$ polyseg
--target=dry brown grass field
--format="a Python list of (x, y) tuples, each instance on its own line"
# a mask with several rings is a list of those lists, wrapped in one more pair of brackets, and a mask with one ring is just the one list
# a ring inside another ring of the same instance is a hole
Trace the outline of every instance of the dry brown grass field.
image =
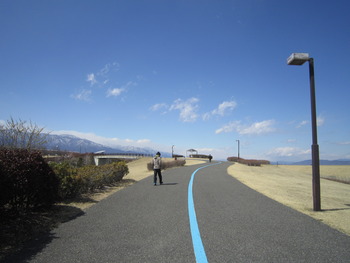
[(350, 235), (350, 184), (347, 184), (324, 179), (329, 177), (346, 180), (350, 179), (349, 170), (350, 172), (350, 166), (320, 166), (321, 180), (321, 204), (322, 212), (317, 212), (313, 211), (312, 186), (312, 166), (270, 165), (264, 165), (260, 167), (254, 167), (235, 163), (228, 168), (228, 173), (249, 187), (283, 204), (310, 216), (327, 224), (349, 235)]
[[(350, 165), (321, 165), (320, 168), (320, 174), (321, 178), (322, 178), (350, 183)], [(311, 175), (312, 173), (312, 166), (310, 165), (282, 165), (281, 167), (295, 171)]]

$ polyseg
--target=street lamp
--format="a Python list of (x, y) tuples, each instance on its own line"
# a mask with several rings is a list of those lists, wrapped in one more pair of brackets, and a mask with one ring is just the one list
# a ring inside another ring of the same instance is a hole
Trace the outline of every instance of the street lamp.
[(172, 145), (172, 159), (174, 156), (174, 146), (176, 145)]
[(314, 66), (314, 62), (313, 58), (310, 58), (308, 53), (292, 53), (287, 60), (287, 65), (303, 65), (307, 60), (309, 63), (309, 70), (310, 86), (311, 108), (312, 130), (312, 177), (313, 199), (313, 207), (314, 211), (321, 211), (320, 185), (320, 172), (319, 151), (319, 147), (317, 141), (317, 128), (316, 105), (315, 89)]
[(238, 141), (238, 161), (239, 163), (240, 153), (240, 140), (236, 140), (237, 143)]

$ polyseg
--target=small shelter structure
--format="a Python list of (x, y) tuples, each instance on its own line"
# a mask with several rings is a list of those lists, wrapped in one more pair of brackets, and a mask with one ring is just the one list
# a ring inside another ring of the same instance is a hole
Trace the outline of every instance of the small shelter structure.
[[(192, 154), (195, 153), (198, 155), (198, 151), (194, 149), (190, 149), (186, 151), (186, 154), (187, 158), (189, 156), (190, 158)], [(188, 152), (190, 152), (190, 157), (188, 154)]]

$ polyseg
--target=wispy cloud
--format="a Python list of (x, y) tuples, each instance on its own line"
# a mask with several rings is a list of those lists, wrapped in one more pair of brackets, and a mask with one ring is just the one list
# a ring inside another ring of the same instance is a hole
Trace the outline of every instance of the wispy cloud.
[(115, 97), (121, 95), (121, 93), (126, 92), (130, 87), (137, 86), (137, 83), (133, 81), (128, 81), (128, 82), (124, 84), (119, 88), (109, 88), (106, 93), (106, 97)]
[(99, 136), (93, 133), (85, 133), (77, 131), (67, 130), (62, 130), (60, 131), (52, 131), (51, 134), (63, 135), (66, 134), (77, 136), (77, 137), (93, 141), (93, 142), (97, 143), (111, 147), (126, 146), (144, 147), (148, 147), (152, 146), (152, 144), (151, 140), (147, 139), (129, 139), (111, 138)]
[[(316, 122), (317, 120), (317, 126), (319, 126), (319, 127), (324, 125), (325, 121), (325, 118), (324, 117), (320, 115), (319, 117), (318, 115)], [(296, 128), (300, 128), (310, 123), (309, 121), (305, 120), (301, 122), (296, 126)]]
[[(152, 111), (162, 111), (162, 114), (166, 114), (170, 111), (179, 110), (179, 117), (180, 121), (185, 122), (193, 122), (197, 121), (197, 120), (200, 115), (198, 112), (199, 108), (199, 99), (194, 97), (187, 99), (183, 99), (179, 98), (173, 101), (170, 106), (166, 103), (159, 103), (152, 105), (149, 109)], [(225, 101), (220, 104), (215, 109), (210, 112), (203, 114), (202, 117), (203, 120), (209, 120), (213, 116), (223, 116), (227, 114), (233, 110), (238, 104), (234, 101)], [(223, 127), (230, 130), (232, 123), (227, 127)]]
[(184, 122), (193, 122), (197, 120), (198, 116), (197, 111), (199, 106), (198, 105), (199, 100), (200, 99), (192, 97), (194, 98), (186, 99), (188, 100), (177, 99), (169, 106), (168, 104), (164, 103), (158, 103), (151, 106), (150, 109), (152, 111), (162, 111), (162, 114), (166, 114), (169, 111), (178, 110), (180, 113), (180, 120)]
[(225, 133), (234, 132), (232, 131), (237, 131), (239, 130), (241, 126), (240, 121), (235, 121), (231, 122), (223, 126), (215, 131), (216, 134)]
[(119, 71), (120, 67), (120, 64), (116, 62), (111, 62), (113, 63), (107, 63), (103, 68), (98, 71), (97, 75), (104, 77), (107, 77), (110, 71), (111, 72), (115, 72)]
[(217, 109), (213, 110), (212, 113), (214, 115), (220, 115), (222, 116), (229, 111), (233, 110), (237, 105), (238, 104), (234, 101), (225, 101), (219, 105)]
[(151, 142), (149, 139), (140, 139), (135, 141), (137, 142), (135, 143), (140, 144), (147, 144)]
[(82, 90), (78, 93), (76, 94), (72, 94), (71, 97), (77, 100), (89, 102), (87, 101), (91, 101), (91, 97), (92, 91), (88, 89), (84, 89)]
[(318, 116), (317, 119), (317, 126), (323, 126), (325, 122), (325, 118), (322, 116)]
[(268, 156), (281, 157), (296, 157), (300, 156), (309, 155), (311, 151), (310, 149), (304, 150), (299, 148), (291, 147), (278, 147), (271, 150), (267, 153)]
[(155, 111), (164, 110), (166, 112), (168, 110), (169, 106), (165, 103), (159, 103), (152, 105), (150, 108), (151, 111)]
[(198, 116), (197, 112), (199, 99), (194, 97), (184, 101), (182, 99), (178, 99), (174, 101), (174, 103), (170, 106), (169, 110), (179, 110), (180, 112), (180, 120), (184, 122), (193, 122), (197, 120)]
[(129, 89), (130, 87), (137, 86), (137, 82), (131, 81), (126, 82), (124, 85), (123, 84), (121, 88), (125, 90)]
[(300, 128), (308, 124), (309, 122), (305, 120), (301, 122), (296, 126), (296, 128)]
[(90, 83), (91, 86), (95, 85), (97, 82), (96, 78), (94, 73), (91, 73), (87, 75), (86, 81), (89, 83)]
[(273, 126), (275, 122), (274, 120), (267, 120), (260, 122), (256, 122), (250, 125), (244, 125), (239, 121), (234, 121), (227, 124), (220, 128), (215, 131), (216, 134), (233, 132), (233, 131), (237, 132), (241, 135), (258, 135), (270, 133), (275, 132), (276, 129)]
[(339, 145), (350, 145), (350, 141), (345, 141), (341, 142), (336, 143)]
[(236, 108), (237, 104), (235, 101), (225, 101), (218, 105), (218, 107), (210, 112), (204, 114), (203, 116), (203, 120), (207, 120), (211, 118), (211, 117), (216, 115), (219, 116), (223, 116), (227, 114), (232, 111), (232, 110)]
[[(89, 88), (85, 88), (77, 94), (71, 95), (71, 97), (77, 100), (84, 101), (91, 101), (93, 87), (97, 87), (103, 90), (105, 93), (106, 98), (120, 96), (123, 92), (127, 92), (131, 87), (137, 86), (137, 82), (133, 81), (128, 81), (123, 84), (116, 87), (116, 85), (112, 80), (115, 74), (120, 68), (120, 64), (116, 62), (111, 62), (113, 63), (108, 63), (104, 65), (101, 69), (86, 75), (86, 82), (89, 83)], [(101, 92), (100, 90), (95, 92)]]
[(110, 97), (115, 97), (120, 95), (124, 90), (125, 89), (119, 88), (115, 88), (113, 89), (108, 89), (106, 94), (108, 94), (105, 96)]
[(241, 129), (239, 131), (240, 134), (263, 134), (270, 133), (275, 131), (275, 129), (273, 126), (275, 122), (274, 120), (265, 120), (265, 121), (253, 123), (253, 124), (247, 127), (244, 127)]
[(100, 87), (104, 87), (110, 80), (111, 74), (114, 75), (111, 73), (119, 71), (120, 67), (119, 63), (115, 62), (111, 62), (113, 63), (108, 63), (103, 67), (95, 73), (92, 73), (88, 74), (87, 79), (87, 80), (91, 85), (92, 86), (96, 84), (99, 84)]

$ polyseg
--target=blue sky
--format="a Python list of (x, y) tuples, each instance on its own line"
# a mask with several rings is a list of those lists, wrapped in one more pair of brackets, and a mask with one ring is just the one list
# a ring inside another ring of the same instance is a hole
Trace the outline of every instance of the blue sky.
[(111, 146), (128, 145), (151, 148), (170, 153), (173, 144), (175, 153), (185, 154), (187, 149), (193, 148), (204, 154), (212, 154), (216, 160), (238, 155), (236, 140), (240, 140), (240, 157), (266, 159), (271, 161), (311, 159), (311, 142), (309, 71), (308, 66), (287, 66), (286, 60), (292, 52), (308, 52), (315, 61), (315, 71), (320, 159), (335, 159), (350, 158), (350, 125), (349, 121), (350, 73), (350, 30), (350, 1), (250, 0), (218, 1), (167, 0), (111, 1), (68, 0), (56, 1), (26, 1), (0, 0), (0, 90), (0, 118), (2, 122), (10, 118), (29, 120), (54, 133), (69, 133)]

